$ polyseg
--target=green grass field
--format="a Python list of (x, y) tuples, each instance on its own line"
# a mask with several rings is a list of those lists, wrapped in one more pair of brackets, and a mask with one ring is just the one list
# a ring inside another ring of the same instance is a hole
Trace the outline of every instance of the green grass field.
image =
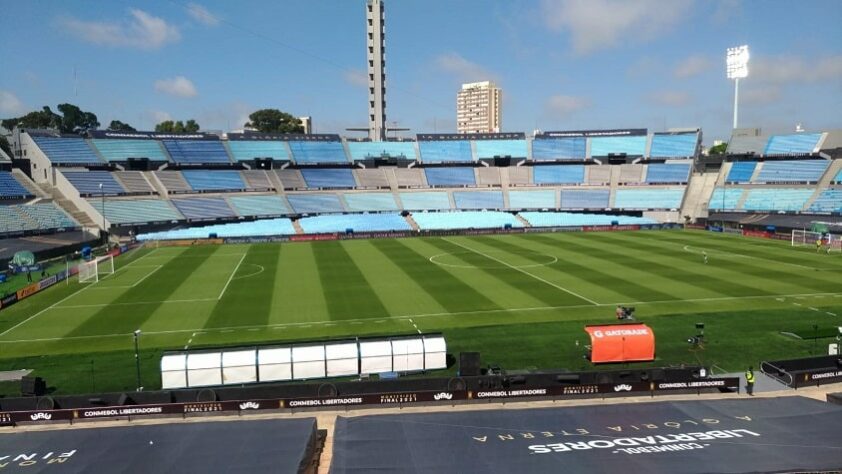
[[(452, 352), (480, 350), (484, 361), (508, 368), (590, 368), (582, 357), (587, 339), (584, 324), (613, 321), (616, 304), (636, 305), (638, 318), (654, 328), (657, 338), (657, 365), (704, 363), (720, 371), (737, 371), (762, 360), (823, 354), (832, 338), (803, 340), (779, 333), (812, 334), (814, 324), (826, 335), (842, 323), (842, 256), (820, 254), (809, 248), (791, 248), (788, 243), (693, 231), (644, 231), (607, 233), (570, 233), (362, 240), (302, 243), (142, 248), (116, 260), (117, 272), (94, 284), (64, 283), (0, 312), (0, 370), (31, 368), (59, 393), (134, 389), (133, 330), (140, 328), (144, 387), (159, 388), (158, 361), (162, 350), (246, 343), (442, 331)], [(703, 349), (691, 347), (685, 340), (694, 335), (694, 323), (705, 322), (707, 341)], [(5, 393), (14, 396), (18, 387), (4, 383)], [(709, 263), (703, 264), (702, 251), (709, 255)]]

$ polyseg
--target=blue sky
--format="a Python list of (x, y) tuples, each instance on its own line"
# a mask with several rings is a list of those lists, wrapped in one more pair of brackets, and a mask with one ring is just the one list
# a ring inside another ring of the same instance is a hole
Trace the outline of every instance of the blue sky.
[[(724, 76), (724, 50), (743, 43), (751, 45), (750, 77), (741, 83), (741, 126), (759, 126), (770, 132), (789, 131), (800, 121), (809, 130), (840, 128), (842, 104), (842, 5), (841, 1), (567, 0), (386, 0), (387, 38), (387, 119), (416, 132), (455, 132), (455, 95), (462, 82), (492, 79), (504, 90), (504, 131), (561, 130), (593, 128), (646, 127), (655, 132), (671, 127), (702, 126), (706, 142), (729, 136), (733, 86)], [(266, 106), (313, 117), (316, 132), (343, 132), (345, 127), (366, 126), (364, 0), (260, 1), (92, 1), (0, 0), (0, 117), (13, 116), (46, 105), (70, 102), (97, 113), (103, 125), (116, 118), (146, 130), (162, 119), (196, 119), (205, 129), (240, 129), (249, 112)]]

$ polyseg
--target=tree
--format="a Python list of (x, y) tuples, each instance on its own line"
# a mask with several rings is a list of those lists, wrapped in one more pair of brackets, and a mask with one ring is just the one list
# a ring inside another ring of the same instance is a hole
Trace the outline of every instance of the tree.
[(39, 128), (56, 129), (63, 133), (77, 133), (81, 131), (94, 130), (98, 128), (100, 124), (95, 114), (91, 112), (82, 111), (79, 107), (72, 104), (60, 104), (57, 108), (63, 115), (57, 114), (51, 110), (49, 106), (45, 106), (39, 111), (33, 111), (21, 117), (7, 119), (0, 121), (0, 125), (10, 130), (17, 126), (24, 128)]
[(51, 110), (49, 106), (44, 106), (41, 111), (34, 111), (20, 117), (5, 119), (0, 122), (0, 125), (9, 130), (13, 130), (15, 127), (30, 128), (38, 128), (47, 129), (45, 128), (59, 129), (62, 121), (62, 117)]
[(73, 133), (90, 130), (96, 130), (100, 125), (96, 115), (91, 112), (82, 111), (79, 107), (72, 104), (65, 103), (58, 105), (58, 109), (63, 115), (61, 122), (60, 130), (64, 133)]
[(712, 146), (708, 151), (709, 155), (713, 155), (724, 154), (726, 151), (728, 143), (720, 143), (720, 144)]
[(137, 130), (130, 125), (122, 122), (118, 120), (112, 120), (108, 126), (107, 130), (112, 131), (120, 131), (133, 132)]
[(261, 109), (249, 115), (250, 121), (243, 125), (247, 128), (252, 128), (264, 133), (304, 133), (304, 128), (300, 120), (288, 113), (275, 109)]
[(200, 127), (198, 123), (194, 120), (193, 119), (189, 119), (184, 126), (184, 131), (187, 133), (195, 133), (199, 131)]
[(13, 157), (13, 153), (12, 152), (11, 147), (5, 135), (0, 135), (0, 149), (2, 149), (9, 157)]
[(155, 132), (164, 133), (195, 133), (199, 131), (200, 125), (195, 120), (191, 119), (185, 123), (181, 121), (176, 121), (168, 120), (160, 123), (155, 126)]

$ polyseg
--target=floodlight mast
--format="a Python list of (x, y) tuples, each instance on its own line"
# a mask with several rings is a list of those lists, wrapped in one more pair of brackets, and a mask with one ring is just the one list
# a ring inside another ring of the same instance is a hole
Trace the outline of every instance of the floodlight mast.
[(735, 81), (733, 125), (734, 130), (738, 127), (738, 109), (739, 83), (740, 79), (748, 76), (748, 70), (749, 50), (747, 45), (743, 45), (736, 47), (727, 49), (726, 54), (726, 70), (727, 78)]

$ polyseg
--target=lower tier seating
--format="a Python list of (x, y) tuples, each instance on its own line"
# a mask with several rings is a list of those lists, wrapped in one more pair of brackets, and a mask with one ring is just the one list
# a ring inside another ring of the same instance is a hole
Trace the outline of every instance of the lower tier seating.
[(658, 222), (651, 219), (639, 217), (606, 215), (569, 213), (561, 212), (523, 212), (518, 215), (525, 219), (534, 227), (550, 227), (573, 226), (596, 225), (611, 225), (615, 222), (621, 225), (654, 224)]
[(171, 201), (176, 207), (187, 219), (192, 220), (224, 218), (233, 218), (238, 216), (223, 198), (198, 198), (174, 199)]
[[(136, 224), (182, 220), (185, 218), (165, 201), (156, 199), (126, 199), (122, 200), (108, 200), (105, 204), (105, 218), (113, 225)], [(94, 198), (87, 201), (102, 215), (102, 201)]]
[(842, 189), (837, 188), (835, 189), (826, 189), (822, 191), (809, 208), (809, 211), (818, 212), (842, 212)]
[(24, 204), (0, 206), (0, 234), (6, 233), (40, 231), (78, 228), (79, 224), (71, 217), (52, 202), (48, 203)]
[(136, 236), (139, 241), (169, 240), (182, 239), (196, 239), (207, 238), (212, 235), (221, 238), (268, 236), (285, 235), (294, 235), (296, 232), (289, 218), (277, 218), (275, 219), (261, 220), (250, 222), (221, 224), (142, 234)]
[(749, 190), (743, 206), (744, 210), (777, 211), (801, 211), (814, 192), (814, 188), (755, 188)]
[(263, 196), (237, 196), (229, 197), (228, 201), (231, 206), (239, 215), (244, 217), (261, 216), (267, 216), (291, 214), (291, 210), (283, 198), (279, 196), (265, 195)]
[(332, 215), (308, 217), (300, 219), (299, 223), (305, 233), (312, 234), (345, 232), (350, 229), (354, 232), (408, 231), (412, 230), (410, 224), (399, 214), (348, 214), (344, 215)]
[(616, 191), (614, 208), (625, 209), (676, 209), (680, 208), (684, 193), (684, 188), (669, 188), (665, 189), (620, 189)]
[(443, 230), (481, 228), (503, 228), (508, 225), (513, 228), (518, 228), (523, 227), (523, 224), (511, 214), (503, 212), (491, 211), (465, 211), (461, 212), (428, 212), (414, 213), (413, 218), (421, 230)]

